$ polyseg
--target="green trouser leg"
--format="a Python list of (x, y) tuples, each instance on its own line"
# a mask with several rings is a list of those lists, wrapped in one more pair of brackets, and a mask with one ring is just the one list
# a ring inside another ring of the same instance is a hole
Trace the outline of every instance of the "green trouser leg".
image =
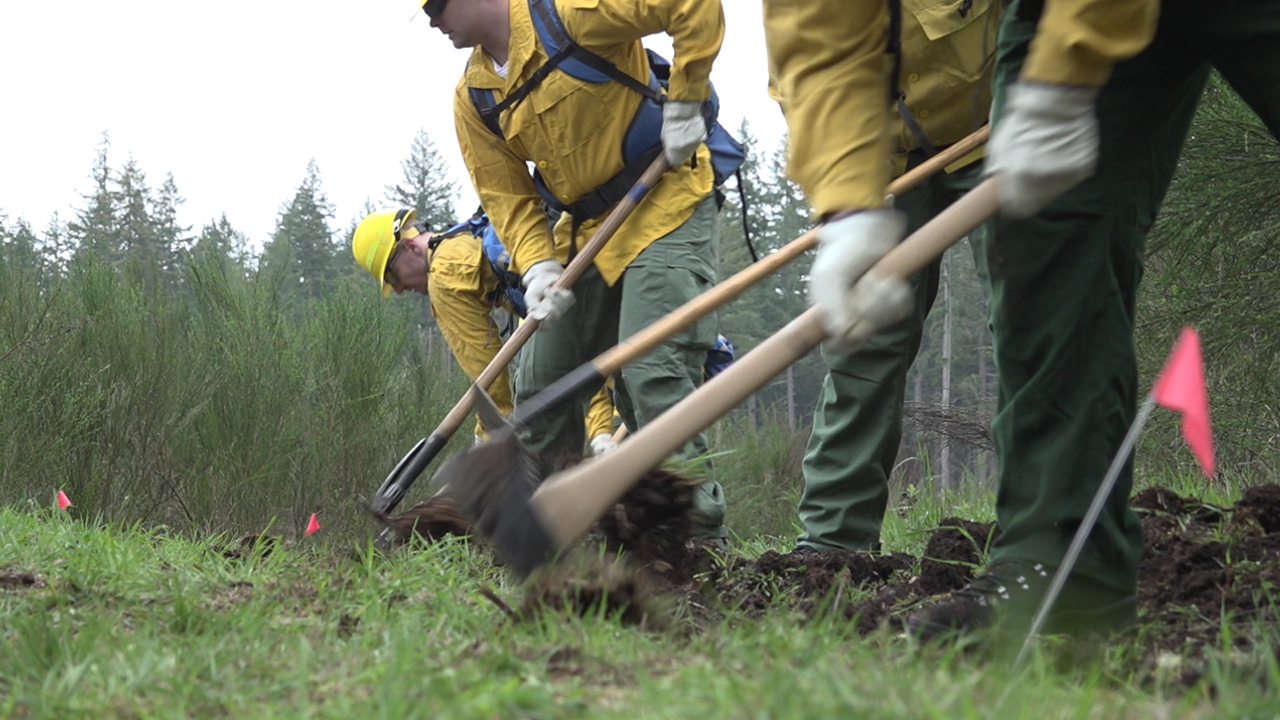
[[(622, 279), (622, 297), (618, 335), (622, 340), (640, 331), (715, 285), (714, 263), (718, 252), (719, 230), (715, 200), (708, 195), (684, 224), (648, 247), (628, 267)], [(625, 366), (615, 381), (621, 400), (619, 410), (629, 427), (640, 430), (701, 385), (707, 350), (715, 343), (718, 322), (714, 313), (699, 320), (644, 357)], [(701, 432), (686, 443), (676, 457), (696, 462), (697, 468), (679, 468), (706, 475), (693, 500), (694, 538), (727, 538), (723, 522), (726, 510), (723, 490), (714, 477), (705, 437)]]
[[(580, 277), (573, 287), (575, 302), (563, 316), (549, 328), (536, 331), (521, 350), (514, 380), (516, 405), (521, 404), (554, 382), (616, 344), (618, 336), (618, 317), (622, 294), (620, 287), (607, 285), (595, 267), (591, 266)], [(528, 421), (523, 439), (524, 446), (540, 459), (545, 473), (582, 456), (585, 443), (585, 414), (590, 398), (599, 388), (585, 388), (572, 399)]]
[[(999, 386), (993, 432), (1000, 461), (997, 515), (1001, 531), (993, 549), (993, 559), (1019, 559), (1058, 565), (1135, 416), (1138, 392), (1133, 342), (1135, 297), (1141, 275), (1144, 243), (1174, 171), (1211, 60), (1276, 131), (1280, 99), (1280, 4), (1273, 0), (1208, 5), (1188, 0), (1168, 0), (1163, 4), (1159, 37), (1143, 54), (1119, 64), (1097, 102), (1101, 142), (1098, 172), (1030, 220), (994, 220), (984, 249)], [(1142, 544), (1141, 526), (1126, 502), (1132, 486), (1132, 463), (1126, 465), (1076, 566), (1075, 577), (1132, 596)], [(1004, 86), (1019, 73), (1040, 5), (1015, 1), (1006, 11), (1000, 33), (996, 79), (997, 132)]]
[[(535, 333), (521, 354), (516, 379), (516, 403), (527, 400), (556, 379), (671, 312), (715, 284), (713, 266), (718, 244), (718, 228), (714, 199), (707, 197), (683, 225), (655, 241), (631, 263), (615, 286), (609, 288), (593, 267), (574, 284), (575, 304), (551, 329)], [(615, 400), (620, 414), (629, 427), (638, 430), (701, 385), (703, 361), (716, 336), (716, 320), (713, 314), (697, 322), (643, 358), (627, 365), (615, 380)], [(585, 441), (584, 419), (586, 407), (595, 387), (568, 403), (529, 422), (524, 445), (547, 460), (580, 455)], [(694, 499), (694, 527), (696, 537), (723, 537), (724, 498), (721, 487), (712, 476), (705, 438), (700, 434), (689, 441), (678, 455), (682, 458), (705, 458), (699, 462), (707, 476)]]
[[(912, 316), (873, 335), (858, 352), (850, 355), (821, 350), (828, 370), (815, 411), (814, 422), (803, 463), (804, 486), (798, 510), (804, 530), (797, 543), (822, 550), (878, 550), (881, 526), (888, 499), (888, 479), (898, 452), (902, 429), (902, 412), (907, 372), (919, 349), (924, 322), (938, 291), (940, 261), (935, 261), (909, 279), (916, 297)], [(971, 166), (950, 175), (938, 175), (896, 199), (895, 207), (907, 214), (909, 231), (916, 230), (976, 183), (980, 167)]]

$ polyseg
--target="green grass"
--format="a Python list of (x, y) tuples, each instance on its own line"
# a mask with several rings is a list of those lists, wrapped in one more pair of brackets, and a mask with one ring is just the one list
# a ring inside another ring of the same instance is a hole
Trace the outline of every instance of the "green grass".
[(32, 573), (39, 583), (0, 591), (0, 718), (120, 717), (391, 718), (697, 718), (873, 717), (904, 718), (1267, 717), (1278, 700), (1274, 629), (1258, 628), (1260, 647), (1243, 657), (1225, 641), (1199, 685), (1184, 691), (1172, 670), (1133, 683), (1132, 650), (1121, 646), (1073, 670), (1056, 669), (1053, 649), (1039, 648), (1023, 668), (1010, 668), (1008, 658), (915, 647), (909, 639), (882, 634), (859, 638), (847, 622), (824, 617), (804, 622), (781, 611), (756, 621), (734, 615), (700, 633), (682, 621), (665, 631), (640, 630), (604, 616), (549, 613), (516, 625), (480, 592), (487, 587), (516, 606), (522, 594), (483, 553), (456, 542), (384, 558), (321, 535), (273, 544), (262, 542), (244, 557), (225, 557), (238, 544), (226, 536), (200, 540), (53, 511), (0, 509), (0, 574)]
[[(0, 579), (0, 718), (332, 717), (453, 718), (1122, 717), (1273, 717), (1280, 706), (1276, 628), (1223, 623), (1220, 646), (1203, 658), (1164, 654), (1149, 668), (1140, 642), (1112, 647), (1101, 658), (1069, 671), (1058, 668), (1058, 651), (1047, 643), (1015, 670), (1006, 659), (916, 648), (904, 637), (856, 635), (844, 619), (804, 619), (782, 609), (755, 620), (724, 608), (724, 621), (695, 631), (687, 619), (662, 632), (622, 626), (614, 617), (550, 615), (514, 626), (482, 592), (489, 588), (517, 607), (523, 594), (482, 553), (450, 542), (384, 559), (367, 552), (371, 527), (361, 505), (404, 452), (436, 426), (466, 386), (438, 337), (421, 331), (421, 302), (382, 301), (362, 282), (339, 283), (321, 299), (304, 302), (269, 274), (243, 277), (214, 262), (195, 260), (179, 294), (162, 294), (132, 274), (92, 261), (77, 262), (64, 278), (35, 277), (0, 261)], [(800, 529), (796, 517), (805, 433), (789, 433), (777, 417), (756, 425), (737, 412), (708, 431), (717, 477), (724, 485), (735, 552), (788, 551)], [(895, 476), (883, 532), (884, 550), (918, 555), (942, 518), (994, 519), (991, 488), (969, 477), (946, 494)], [(1181, 494), (1227, 506), (1268, 467), (1269, 448), (1222, 457), (1221, 482), (1176, 474), (1193, 464), (1170, 422), (1139, 456), (1140, 488), (1158, 481)], [(1187, 662), (1205, 668), (1190, 690), (1178, 682)], [(67, 514), (49, 509), (59, 488), (76, 503)], [(309, 514), (318, 511), (323, 531), (308, 539), (301, 535)], [(244, 534), (276, 537), (244, 556)], [(928, 456), (911, 459), (911, 475), (929, 477)], [(442, 457), (470, 442), (468, 421)], [(423, 479), (404, 506), (426, 495)], [(1248, 634), (1248, 651), (1231, 641)]]

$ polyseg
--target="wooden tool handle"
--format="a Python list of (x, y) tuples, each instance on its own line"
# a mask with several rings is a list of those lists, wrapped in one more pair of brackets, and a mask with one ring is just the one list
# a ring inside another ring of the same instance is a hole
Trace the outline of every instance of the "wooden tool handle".
[[(647, 354), (690, 324), (730, 301), (816, 245), (816, 230), (810, 230), (773, 253), (759, 260), (701, 294), (639, 332), (623, 340), (591, 362), (599, 375), (607, 377), (616, 373), (625, 365)], [(985, 126), (947, 148), (890, 183), (887, 189), (888, 195), (901, 195), (982, 145), (989, 138), (989, 126)]]
[[(817, 307), (808, 310), (703, 386), (663, 413), (658, 419), (635, 432), (633, 436), (613, 450), (548, 478), (530, 500), (561, 548), (581, 537), (636, 481), (697, 434), (819, 344), (825, 337)], [(997, 178), (988, 179), (899, 244), (874, 266), (878, 272), (906, 277), (921, 268), (998, 211)]]
[[(590, 239), (570, 262), (560, 277), (551, 286), (569, 289), (591, 264), (601, 248), (607, 243), (647, 193), (660, 179), (669, 166), (664, 155), (660, 153), (622, 200), (618, 202)], [(472, 410), (476, 401), (474, 385), (487, 390), (501, 373), (508, 367), (518, 352), (540, 325), (537, 320), (524, 320), (502, 345), (494, 357), (442, 421), (435, 432), (450, 435), (463, 423)]]

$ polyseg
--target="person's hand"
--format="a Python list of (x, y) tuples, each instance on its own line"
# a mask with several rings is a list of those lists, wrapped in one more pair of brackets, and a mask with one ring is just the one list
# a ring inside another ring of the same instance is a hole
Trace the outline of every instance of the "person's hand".
[(610, 433), (601, 433), (590, 439), (590, 448), (593, 456), (600, 455), (609, 450), (616, 448), (617, 444)]
[(545, 260), (534, 264), (523, 274), (522, 283), (525, 289), (525, 299), (527, 307), (527, 319), (539, 321), (539, 330), (545, 330), (565, 314), (574, 302), (574, 296), (570, 290), (563, 288), (555, 288), (551, 286), (563, 273), (563, 269), (557, 260)]
[(819, 307), (829, 346), (837, 351), (853, 351), (878, 329), (906, 317), (912, 308), (912, 295), (905, 279), (867, 270), (899, 242), (905, 230), (906, 217), (889, 208), (859, 212), (825, 224), (818, 229), (819, 249), (810, 273), (809, 288), (810, 300)]
[(699, 101), (680, 101), (668, 100), (662, 104), (663, 114), (663, 121), (660, 135), (665, 155), (670, 166), (676, 167), (688, 160), (707, 136), (707, 127), (701, 112), (703, 103)]
[(1009, 86), (1003, 115), (994, 130), (987, 152), (987, 174), (1001, 174), (1000, 199), (1002, 213), (1012, 217), (1029, 217), (1095, 172), (1098, 157), (1099, 133), (1094, 107), (1099, 89), (1020, 81)]

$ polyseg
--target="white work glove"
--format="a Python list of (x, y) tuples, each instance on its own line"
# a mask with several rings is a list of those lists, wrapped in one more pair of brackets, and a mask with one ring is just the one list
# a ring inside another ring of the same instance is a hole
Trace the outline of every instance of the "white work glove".
[(663, 121), (661, 129), (661, 140), (668, 163), (673, 167), (679, 166), (690, 158), (707, 136), (707, 127), (701, 111), (703, 103), (699, 101), (680, 101), (668, 100), (663, 103)]
[(819, 249), (810, 273), (809, 286), (810, 300), (820, 308), (823, 325), (829, 337), (826, 344), (835, 351), (853, 351), (877, 330), (906, 317), (912, 309), (913, 299), (908, 282), (902, 277), (882, 275), (868, 269), (896, 245), (906, 230), (906, 217), (890, 208), (859, 212), (825, 224), (818, 229)]
[(544, 260), (533, 265), (524, 273), (522, 281), (525, 291), (524, 295), (527, 307), (527, 319), (539, 321), (539, 330), (545, 330), (565, 314), (574, 302), (574, 296), (569, 289), (550, 287), (564, 273), (561, 265), (556, 260)]
[(1000, 201), (1002, 214), (1013, 217), (1029, 217), (1095, 172), (1099, 149), (1099, 130), (1094, 108), (1099, 89), (1020, 81), (1009, 86), (1003, 115), (995, 129), (987, 151), (987, 174), (1001, 174)]
[(613, 441), (611, 433), (601, 433), (590, 439), (590, 448), (593, 456), (600, 455), (607, 451), (617, 447), (617, 443)]

